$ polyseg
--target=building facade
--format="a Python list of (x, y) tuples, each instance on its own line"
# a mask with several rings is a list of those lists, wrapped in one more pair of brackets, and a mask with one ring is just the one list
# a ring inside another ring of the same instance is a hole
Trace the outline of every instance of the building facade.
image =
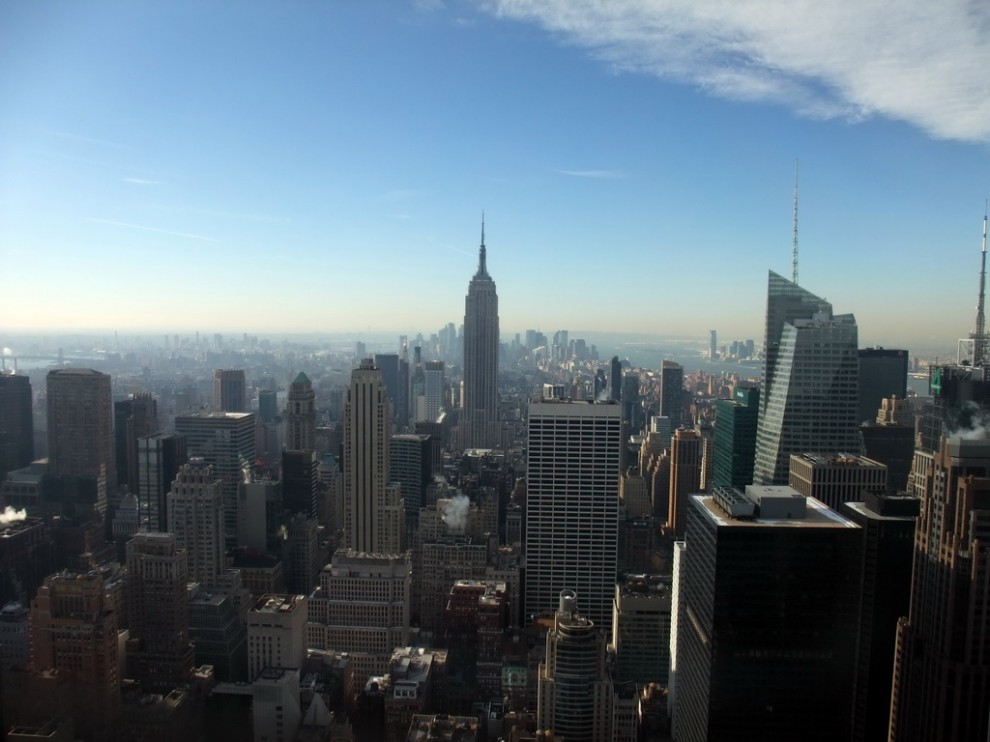
[(463, 448), (495, 448), (500, 446), (498, 400), (499, 321), (497, 287), (487, 271), (483, 224), (478, 270), (470, 282), (465, 302), (464, 337), (464, 374), (463, 411), (461, 423)]

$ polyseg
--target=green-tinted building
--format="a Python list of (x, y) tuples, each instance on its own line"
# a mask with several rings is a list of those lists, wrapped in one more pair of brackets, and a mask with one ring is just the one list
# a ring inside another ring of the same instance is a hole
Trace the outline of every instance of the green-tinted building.
[(741, 489), (753, 482), (753, 475), (760, 394), (758, 386), (750, 388), (737, 388), (732, 400), (718, 400), (716, 404), (716, 416), (714, 436), (714, 461), (713, 484), (717, 486), (733, 486)]

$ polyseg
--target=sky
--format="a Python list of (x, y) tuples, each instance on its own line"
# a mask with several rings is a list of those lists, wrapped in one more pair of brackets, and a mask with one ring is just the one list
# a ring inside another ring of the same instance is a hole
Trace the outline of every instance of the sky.
[(5, 0), (0, 12), (0, 334), (65, 330), (250, 332), (357, 331), (432, 332), (448, 322), (462, 323), (467, 282), (476, 270), (483, 212), (489, 271), (498, 286), (502, 335), (533, 329), (708, 336), (762, 339), (768, 269), (791, 277), (795, 173), (799, 161), (799, 283), (857, 318), (861, 345), (916, 347), (952, 343), (974, 329), (983, 221), (990, 183), (990, 5), (950, 0), (790, 0), (452, 0), (106, 1)]

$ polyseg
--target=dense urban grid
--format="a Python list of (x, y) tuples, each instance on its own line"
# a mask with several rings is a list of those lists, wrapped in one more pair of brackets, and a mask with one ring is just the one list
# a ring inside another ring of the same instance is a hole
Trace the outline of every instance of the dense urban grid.
[[(0, 381), (0, 646), (3, 727), (9, 740), (485, 740), (581, 742), (651, 740), (986, 740), (990, 713), (990, 472), (990, 368), (981, 287), (977, 322), (954, 363), (920, 363), (903, 349), (859, 348), (856, 320), (791, 279), (769, 272), (763, 350), (750, 339), (720, 346), (712, 330), (704, 372), (661, 357), (652, 369), (611, 356), (564, 330), (499, 338), (499, 304), (482, 230), (477, 270), (468, 285), (462, 323), (379, 350), (275, 344), (265, 339), (170, 335), (85, 358), (6, 353)], [(909, 370), (928, 376), (928, 396), (909, 393)]]

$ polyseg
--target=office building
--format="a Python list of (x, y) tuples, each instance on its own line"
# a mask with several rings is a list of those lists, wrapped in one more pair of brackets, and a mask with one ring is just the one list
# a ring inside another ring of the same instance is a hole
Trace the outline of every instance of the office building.
[(173, 483), (168, 498), (168, 533), (175, 535), (177, 545), (185, 551), (190, 581), (196, 581), (208, 586), (215, 585), (221, 573), (226, 568), (224, 531), (226, 519), (224, 511), (225, 507), (221, 481), (215, 475), (211, 466), (201, 457), (194, 457), (182, 466)]
[(840, 512), (862, 528), (863, 540), (861, 552), (859, 613), (852, 742), (887, 739), (893, 669), (898, 621), (909, 612), (915, 522), (920, 511), (920, 499), (909, 497), (867, 493), (861, 502), (844, 503)]
[(411, 565), (406, 555), (374, 555), (341, 549), (335, 553), (332, 562), (324, 567), (321, 573), (319, 590), (313, 593), (309, 602), (308, 647), (348, 652), (353, 660), (354, 684), (362, 688), (370, 675), (385, 674), (394, 648), (407, 645), (409, 641)]
[(399, 553), (403, 551), (404, 533), (404, 515), (400, 487), (391, 483), (390, 470), (390, 444), (391, 430), (388, 400), (379, 370), (366, 358), (352, 374), (345, 407), (343, 454), (344, 506), (344, 528), (349, 548), (355, 551), (369, 553)]
[(875, 422), (862, 425), (860, 431), (866, 456), (887, 466), (888, 470), (888, 490), (891, 494), (906, 491), (913, 461), (915, 445), (915, 417), (911, 403), (906, 399), (893, 397), (881, 400), (881, 406), (877, 413)]
[[(621, 402), (622, 398), (622, 366), (618, 356), (613, 356), (610, 362), (609, 387), (609, 399), (616, 402)], [(595, 400), (599, 399), (596, 395)]]
[(140, 526), (151, 531), (163, 532), (167, 530), (168, 519), (167, 514), (167, 495), (178, 472), (187, 459), (185, 437), (173, 432), (164, 432), (138, 438), (137, 443), (138, 480), (137, 494), (139, 507)]
[(710, 330), (709, 353), (709, 360), (713, 361), (717, 360), (718, 356), (717, 349), (717, 330)]
[(167, 693), (177, 686), (190, 682), (194, 654), (190, 636), (187, 597), (188, 567), (187, 556), (173, 533), (136, 533), (126, 545), (127, 572), (125, 582), (130, 638), (127, 644), (128, 676), (141, 682), (144, 689)]
[(754, 468), (754, 483), (783, 486), (788, 482), (789, 455), (809, 451), (832, 453), (859, 452), (857, 327), (853, 315), (832, 315), (831, 305), (771, 271), (768, 292), (766, 362)]
[(266, 668), (302, 668), (306, 655), (306, 626), (308, 614), (306, 595), (276, 595), (266, 594), (256, 600), (247, 615), (248, 673), (250, 681), (257, 679)]
[(253, 742), (292, 742), (296, 740), (302, 723), (302, 713), (300, 703), (300, 673), (298, 669), (290, 668), (267, 668), (252, 683), (253, 698), (252, 705)]
[(731, 400), (716, 400), (716, 413), (714, 435), (714, 455), (713, 486), (732, 486), (740, 489), (752, 483), (759, 409), (760, 391), (758, 387), (740, 387), (735, 390)]
[(500, 448), (498, 404), (499, 319), (496, 286), (487, 270), (483, 222), (478, 270), (470, 282), (465, 302), (464, 337), (464, 384), (461, 426), (462, 448)]
[(420, 434), (399, 434), (392, 437), (390, 443), (390, 478), (401, 485), (401, 491), (407, 525), (413, 528), (418, 521), (420, 509), (424, 506), (424, 497), (426, 488), (439, 468), (440, 450), (432, 436)]
[(258, 396), (258, 416), (261, 423), (273, 423), (277, 421), (278, 415), (277, 392), (273, 389), (259, 389)]
[(27, 606), (45, 577), (55, 572), (57, 562), (56, 544), (49, 526), (40, 518), (31, 517), (20, 519), (11, 519), (0, 525), (0, 607), (13, 600)]
[(616, 585), (614, 595), (611, 643), (615, 650), (615, 662), (614, 677), (617, 682), (633, 682), (641, 686), (652, 683), (667, 686), (669, 671), (672, 605), (671, 582), (668, 576), (639, 574), (627, 576), (623, 582)]
[(883, 399), (894, 397), (904, 399), (907, 394), (907, 376), (909, 365), (909, 355), (907, 350), (876, 348), (859, 349), (858, 422), (862, 423), (874, 421)]
[(679, 742), (694, 742), (744, 739), (831, 742), (850, 737), (858, 605), (861, 528), (815, 500), (804, 498), (789, 487), (748, 486), (745, 494), (733, 488), (716, 488), (711, 496), (691, 497), (679, 590), (684, 603), (678, 622), (675, 730)]
[(213, 408), (217, 411), (237, 413), (247, 412), (247, 403), (245, 373), (242, 369), (217, 369), (214, 374), (213, 401)]
[(667, 531), (677, 540), (682, 540), (684, 536), (688, 504), (691, 496), (701, 492), (701, 463), (702, 441), (698, 433), (687, 428), (678, 428), (671, 439), (670, 460), (669, 508), (667, 520)]
[(305, 373), (300, 372), (291, 384), (288, 393), (288, 403), (284, 414), (285, 430), (285, 447), (289, 450), (314, 450), (316, 429), (315, 394), (310, 380)]
[(56, 477), (75, 478), (87, 478), (96, 483), (95, 499), (90, 505), (90, 509), (101, 517), (105, 516), (107, 507), (107, 493), (115, 491), (116, 481), (113, 444), (111, 382), (110, 376), (90, 369), (67, 368), (50, 371), (47, 376), (48, 422), (48, 437), (50, 473)]
[(832, 454), (803, 453), (790, 455), (789, 485), (802, 495), (815, 498), (836, 511), (843, 502), (863, 502), (865, 492), (887, 492), (887, 467), (868, 458), (846, 453)]
[(27, 467), (34, 459), (34, 429), (32, 408), (33, 400), (29, 377), (0, 373), (0, 483), (4, 480), (8, 472)]
[(283, 450), (281, 455), (282, 467), (282, 492), (284, 509), (293, 514), (302, 514), (308, 517), (315, 516), (318, 508), (319, 476), (318, 472), (319, 462), (317, 452), (311, 448), (300, 450)]
[(158, 432), (157, 403), (150, 394), (137, 394), (126, 400), (113, 402), (116, 469), (116, 475), (118, 484), (126, 484), (131, 493), (137, 494), (139, 486), (138, 461), (138, 439)]
[(595, 742), (614, 739), (611, 733), (611, 715), (612, 685), (605, 671), (606, 643), (603, 635), (594, 622), (578, 610), (578, 596), (573, 590), (563, 590), (559, 596), (559, 606), (554, 615), (553, 628), (547, 633), (545, 659), (539, 666), (538, 683), (537, 719), (539, 728), (549, 729), (569, 742)]
[(687, 421), (684, 409), (684, 381), (683, 366), (673, 361), (663, 359), (660, 370), (660, 385), (659, 416), (668, 418), (672, 429), (676, 429)]
[(64, 677), (70, 692), (65, 696), (71, 706), (57, 708), (58, 713), (71, 713), (76, 733), (82, 739), (107, 739), (120, 709), (120, 677), (118, 639), (118, 614), (103, 576), (97, 570), (84, 573), (60, 572), (47, 577), (31, 604), (31, 664), (37, 673), (53, 670)]
[(549, 615), (562, 589), (575, 589), (581, 596), (584, 614), (607, 633), (611, 626), (611, 606), (617, 570), (617, 546), (622, 429), (619, 404), (597, 403), (544, 396), (529, 403), (526, 532), (527, 567), (524, 610), (528, 616)]
[(985, 535), (990, 529), (990, 440), (944, 437), (937, 452), (924, 457), (920, 451), (913, 474), (922, 500), (914, 538), (914, 559), (909, 613), (898, 623), (889, 731), (890, 742), (939, 739), (948, 742), (987, 739), (990, 714), (990, 640), (986, 612), (990, 599), (990, 584), (987, 579), (990, 562), (990, 542)]
[(237, 525), (237, 497), (238, 485), (245, 477), (245, 473), (255, 460), (255, 447), (254, 414), (244, 412), (200, 412), (175, 417), (176, 432), (186, 437), (188, 457), (201, 457), (213, 469), (213, 475), (221, 481), (225, 515), (224, 531), (227, 549), (236, 547)]
[(425, 364), (424, 377), (425, 405), (424, 414), (416, 421), (436, 422), (440, 417), (445, 407), (446, 388), (445, 365), (443, 361), (429, 361)]

